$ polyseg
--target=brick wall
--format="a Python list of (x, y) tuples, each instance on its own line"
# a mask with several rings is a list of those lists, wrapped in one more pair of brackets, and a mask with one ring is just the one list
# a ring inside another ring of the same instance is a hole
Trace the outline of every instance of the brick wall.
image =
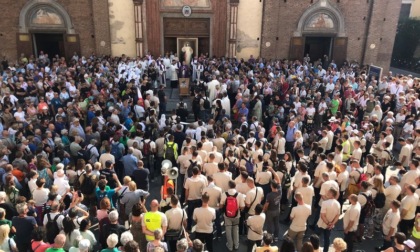
[[(96, 0), (74, 0), (70, 1), (62, 0), (55, 0), (61, 4), (68, 13), (73, 24), (75, 33), (79, 35), (81, 52), (82, 55), (89, 55), (93, 52), (105, 53), (110, 54), (109, 24), (107, 1), (105, 1), (106, 9), (103, 2), (99, 5), (96, 5), (102, 1)], [(4, 0), (0, 0), (0, 6), (7, 6), (7, 10), (3, 11), (0, 26), (0, 58), (4, 55), (10, 60), (15, 60), (20, 53), (17, 49), (16, 33), (19, 33), (19, 15), (22, 8), (28, 0), (18, 0), (12, 1)], [(103, 40), (106, 46), (99, 49), (99, 42)], [(95, 11), (96, 25), (94, 25), (94, 20), (93, 13)], [(93, 12), (93, 3), (95, 5), (95, 9)]]
[[(388, 69), (392, 53), (398, 17), (401, 5), (401, 0), (375, 0), (373, 8), (373, 13), (368, 35), (366, 33), (366, 25), (370, 0), (330, 0), (331, 4), (336, 6), (341, 12), (345, 21), (345, 32), (348, 38), (347, 59), (361, 62), (363, 58), (365, 39), (368, 36), (368, 40), (366, 44), (365, 63), (368, 64), (373, 63)], [(311, 0), (301, 0), (297, 1), (289, 0), (264, 0), (264, 6), (263, 25), (261, 47), (261, 56), (268, 58), (287, 58), (289, 55), (290, 39), (296, 29), (301, 16), (307, 8), (311, 6)], [(375, 49), (369, 49), (370, 45), (374, 43), (376, 45)], [(270, 42), (270, 46), (266, 47), (266, 42)], [(312, 1), (316, 4), (317, 0)]]

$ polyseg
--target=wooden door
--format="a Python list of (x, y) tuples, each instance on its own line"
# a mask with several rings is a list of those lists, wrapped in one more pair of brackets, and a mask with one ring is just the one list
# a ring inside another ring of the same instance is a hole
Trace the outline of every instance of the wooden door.
[(202, 54), (207, 55), (205, 54), (209, 55), (210, 51), (210, 42), (208, 37), (206, 38), (199, 38), (198, 41), (198, 55), (196, 56), (200, 56)]
[(346, 37), (338, 37), (334, 39), (332, 55), (334, 56), (330, 59), (333, 59), (337, 65), (341, 66), (343, 64), (347, 57), (347, 48), (348, 38)]
[(176, 53), (177, 51), (177, 38), (175, 37), (165, 37), (164, 42), (164, 54), (169, 53), (170, 55), (170, 52)]
[(302, 60), (304, 55), (304, 45), (305, 47), (304, 38), (302, 37), (292, 37), (291, 39), (289, 53), (289, 59), (292, 60)]

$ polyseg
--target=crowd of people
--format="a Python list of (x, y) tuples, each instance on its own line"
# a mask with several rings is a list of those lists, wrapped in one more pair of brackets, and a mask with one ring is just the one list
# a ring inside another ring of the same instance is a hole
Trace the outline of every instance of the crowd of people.
[[(420, 249), (420, 160), (419, 79), (411, 76), (394, 75), (390, 72), (377, 79), (369, 74), (368, 68), (347, 61), (339, 67), (334, 61), (304, 59), (295, 61), (254, 58), (244, 60), (209, 57), (205, 55), (194, 57), (190, 65), (180, 62), (175, 55), (137, 57), (77, 56), (66, 59), (40, 52), (38, 57), (22, 55), (15, 65), (3, 59), (0, 66), (1, 119), (0, 124), (0, 250), (5, 251), (33, 252), (72, 251), (148, 251), (214, 251), (213, 242), (226, 238), (226, 251), (238, 250), (243, 236), (248, 251), (310, 252), (315, 251), (354, 251), (354, 244), (372, 239), (376, 231), (383, 235), (383, 243), (377, 251), (412, 251)], [(167, 88), (177, 88), (179, 78), (191, 78), (191, 101), (181, 99), (173, 110), (167, 112)], [(169, 160), (177, 169), (174, 176), (161, 170), (163, 160)], [(343, 236), (330, 241), (331, 233), (342, 220)], [(288, 224), (286, 234), (280, 233), (280, 223)], [(152, 192), (158, 185), (161, 193)]]

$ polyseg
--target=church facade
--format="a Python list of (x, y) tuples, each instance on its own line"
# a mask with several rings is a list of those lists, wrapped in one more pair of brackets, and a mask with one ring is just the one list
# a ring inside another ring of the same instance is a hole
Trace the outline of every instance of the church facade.
[(166, 53), (179, 53), (187, 42), (191, 46), (193, 56), (205, 54), (209, 56), (247, 58), (251, 55), (255, 57), (301, 59), (308, 54), (313, 61), (326, 56), (340, 63), (346, 60), (389, 67), (402, 0), (107, 0), (75, 0), (71, 1), (57, 0), (20, 0), (12, 1), (1, 0), (8, 8), (0, 25), (0, 54), (10, 59), (17, 59), (21, 54), (30, 55), (45, 51), (51, 56), (57, 54), (70, 58), (75, 52), (86, 57), (91, 54), (119, 56), (125, 54), (132, 57), (145, 55), (149, 53), (157, 57)]

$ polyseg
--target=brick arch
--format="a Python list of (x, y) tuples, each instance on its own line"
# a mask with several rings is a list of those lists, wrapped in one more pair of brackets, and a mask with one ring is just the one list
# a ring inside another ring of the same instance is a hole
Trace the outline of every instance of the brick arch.
[[(75, 34), (74, 28), (69, 15), (65, 8), (54, 0), (33, 0), (27, 2), (23, 7), (20, 12), (19, 19), (19, 33), (28, 33), (30, 29), (57, 30), (61, 30), (66, 31), (67, 34)], [(45, 8), (51, 10), (60, 17), (63, 23), (59, 25), (37, 25), (31, 24), (30, 19), (33, 15), (36, 10), (40, 8), (40, 7)]]
[[(339, 37), (346, 37), (345, 30), (345, 21), (343, 16), (341, 12), (337, 7), (332, 5), (329, 0), (319, 0), (318, 2), (312, 5), (305, 10), (300, 19), (298, 23), (297, 28), (294, 33), (294, 36), (299, 37), (305, 34), (320, 34), (324, 33), (331, 34), (333, 33)], [(319, 14), (325, 14), (329, 16), (332, 20), (334, 24), (334, 29), (323, 29), (311, 30), (306, 27), (307, 23), (311, 20), (311, 18)]]

